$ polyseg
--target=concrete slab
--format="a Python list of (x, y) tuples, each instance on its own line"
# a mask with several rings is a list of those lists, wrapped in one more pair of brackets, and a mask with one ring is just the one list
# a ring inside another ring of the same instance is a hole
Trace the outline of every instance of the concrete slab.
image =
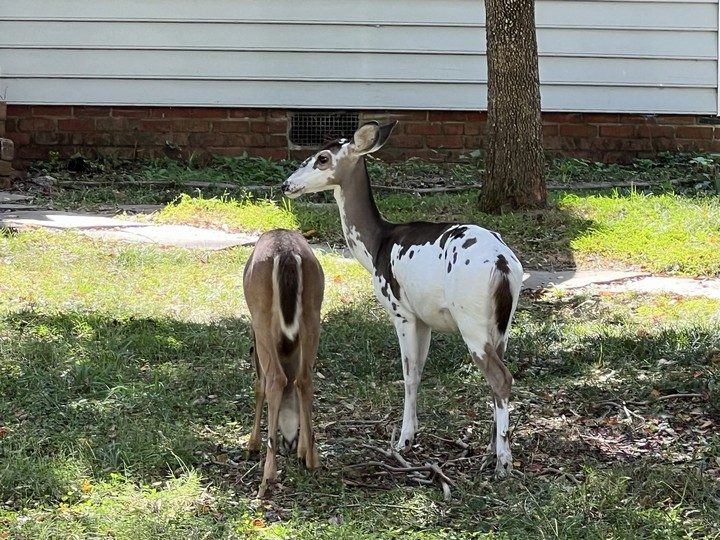
[(158, 245), (209, 250), (219, 250), (237, 246), (254, 245), (257, 241), (258, 235), (239, 233), (229, 233), (217, 230), (203, 229), (189, 226), (177, 225), (144, 225), (137, 227), (120, 227), (101, 229), (86, 229), (79, 231), (84, 234), (104, 240), (112, 240), (141, 243), (149, 243)]
[(12, 203), (30, 200), (32, 197), (27, 196), (3, 191), (0, 191), (0, 203)]
[(650, 293), (655, 294), (664, 293), (682, 296), (699, 296), (716, 299), (720, 300), (720, 279), (699, 279), (658, 276), (649, 276), (636, 280), (632, 280), (619, 284), (613, 284), (602, 289), (611, 292), (625, 292), (629, 291)]
[(628, 280), (651, 275), (647, 273), (634, 271), (607, 271), (603, 270), (595, 271), (571, 271), (548, 272), (546, 271), (530, 271), (525, 273), (523, 284), (523, 288), (535, 290), (542, 288), (557, 288), (566, 290), (583, 288), (593, 284), (604, 284)]
[(73, 229), (80, 230), (97, 228), (128, 227), (141, 227), (145, 224), (95, 214), (75, 213), (52, 211), (17, 211), (0, 214), (0, 226), (17, 228), (30, 227), (41, 227), (55, 229)]
[(47, 211), (23, 211), (17, 212), (0, 213), (0, 227), (9, 227), (17, 229), (39, 227), (60, 230), (74, 230), (99, 239), (122, 241), (211, 250), (218, 250), (236, 246), (252, 245), (257, 241), (258, 235), (241, 233), (232, 233), (183, 225), (158, 225), (119, 219), (103, 215)]

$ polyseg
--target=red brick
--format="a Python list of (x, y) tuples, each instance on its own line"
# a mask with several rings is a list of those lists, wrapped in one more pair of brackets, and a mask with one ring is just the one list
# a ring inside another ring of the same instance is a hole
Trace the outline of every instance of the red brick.
[(227, 146), (244, 147), (265, 147), (265, 137), (260, 134), (228, 134), (226, 144)]
[(128, 129), (128, 120), (125, 118), (116, 118), (108, 117), (106, 118), (96, 118), (95, 123), (96, 129), (100, 131), (119, 131), (123, 130)]
[(72, 107), (68, 106), (32, 106), (32, 115), (36, 117), (72, 117), (73, 115)]
[(562, 149), (562, 142), (560, 137), (554, 136), (544, 136), (543, 139), (543, 146), (544, 150), (558, 150)]
[(467, 122), (478, 122), (483, 124), (487, 122), (487, 111), (472, 111), (467, 113)]
[(228, 108), (208, 107), (202, 108), (191, 108), (189, 111), (190, 115), (189, 116), (190, 118), (209, 119), (224, 119), (228, 118)]
[(173, 122), (169, 120), (141, 120), (140, 127), (141, 131), (153, 132), (168, 133), (173, 132)]
[(63, 131), (93, 131), (95, 128), (95, 120), (91, 118), (87, 118), (79, 119), (62, 119), (58, 121), (58, 130)]
[(172, 124), (173, 126), (173, 131), (184, 132), (206, 132), (210, 131), (210, 122), (206, 120), (192, 119), (186, 120), (174, 120)]
[(486, 125), (485, 123), (476, 122), (467, 122), (464, 127), (465, 135), (475, 135), (484, 134)]
[(7, 115), (7, 105), (4, 101), (0, 101), (0, 121), (2, 121), (6, 119)]
[(56, 145), (60, 142), (60, 138), (58, 132), (37, 132), (32, 135), (33, 143), (40, 145)]
[(255, 133), (270, 133), (272, 128), (270, 124), (266, 121), (254, 121), (249, 123), (250, 132)]
[(286, 159), (288, 156), (288, 152), (286, 148), (258, 148), (252, 150), (251, 154), (258, 157), (262, 157), (268, 159), (276, 159), (274, 160)]
[(419, 136), (405, 135), (397, 135), (392, 137), (389, 141), (392, 147), (401, 148), (422, 148), (424, 145), (424, 141), (423, 137)]
[(55, 120), (44, 118), (21, 118), (18, 123), (18, 130), (22, 132), (49, 131), (53, 131), (57, 128)]
[(266, 117), (269, 118), (287, 118), (287, 111), (284, 109), (267, 109)]
[(431, 136), (426, 136), (426, 143), (429, 148), (444, 149), (448, 148), (459, 149), (464, 148), (463, 137), (461, 136), (443, 136), (445, 135), (438, 136)]
[(656, 124), (663, 124), (686, 125), (695, 125), (696, 121), (694, 116), (686, 115), (653, 115), (652, 118)]
[(542, 132), (543, 136), (554, 136), (558, 135), (559, 131), (559, 128), (557, 124), (544, 124), (542, 127)]
[(429, 111), (429, 121), (433, 122), (437, 121), (464, 122), (467, 118), (467, 113), (464, 111)]
[(210, 149), (214, 155), (234, 157), (243, 155), (244, 153), (248, 153), (248, 149), (244, 146), (235, 147), (226, 146), (222, 147), (214, 147), (210, 148)]
[(85, 117), (107, 117), (111, 116), (112, 107), (104, 106), (73, 106), (73, 115), (78, 118)]
[(646, 125), (642, 125), (637, 128), (636, 136), (642, 138), (656, 138), (661, 137), (672, 138), (675, 134), (675, 126)]
[(246, 120), (236, 119), (234, 120), (213, 121), (212, 126), (214, 131), (225, 133), (246, 133), (250, 131), (250, 123)]
[(188, 143), (191, 146), (209, 147), (214, 146), (223, 146), (228, 145), (228, 141), (230, 141), (233, 136), (232, 134), (228, 135), (219, 133), (197, 132), (193, 132), (189, 134)]
[(712, 139), (714, 130), (713, 126), (678, 126), (676, 129), (676, 137), (682, 139)]
[(603, 113), (583, 113), (582, 118), (584, 122), (594, 124), (614, 124), (619, 123), (619, 114)]
[(597, 126), (582, 124), (566, 124), (560, 123), (559, 130), (560, 135), (564, 137), (577, 137), (581, 138), (586, 137), (592, 138), (597, 136), (598, 130)]
[(412, 135), (440, 135), (442, 127), (440, 123), (410, 123), (405, 125), (405, 133)]
[(111, 114), (113, 117), (136, 118), (145, 118), (149, 117), (150, 111), (147, 107), (113, 107)]
[(475, 149), (483, 147), (483, 137), (478, 135), (468, 136), (463, 137), (463, 148)]
[(564, 124), (579, 123), (583, 123), (582, 115), (579, 113), (542, 113), (542, 121), (554, 122)]
[(288, 145), (288, 138), (284, 135), (267, 135), (265, 138), (265, 143), (268, 147), (273, 148), (286, 148)]
[(6, 135), (7, 138), (11, 139), (17, 148), (23, 145), (27, 145), (31, 143), (31, 134), (27, 133), (8, 132)]
[(450, 124), (444, 124), (442, 127), (443, 134), (450, 135), (462, 135), (464, 132), (464, 125), (460, 123), (452, 123)]
[(621, 114), (618, 115), (620, 124), (627, 124), (640, 125), (648, 123), (655, 123), (655, 119), (654, 115), (647, 115), (625, 114)]
[(31, 106), (23, 105), (8, 105), (4, 103), (2, 105), (6, 107), (6, 115), (8, 118), (13, 117), (28, 117), (32, 115), (32, 110)]
[(150, 107), (147, 114), (149, 118), (172, 119), (189, 119), (191, 116), (190, 108), (184, 107)]
[(17, 157), (23, 159), (29, 159), (33, 160), (46, 159), (48, 156), (51, 149), (46, 147), (31, 145), (24, 145), (19, 148), (17, 152)]
[(635, 135), (635, 125), (600, 125), (600, 136), (603, 137), (631, 138)]
[(250, 109), (245, 108), (241, 109), (229, 109), (229, 118), (244, 118), (248, 119), (255, 118), (261, 118), (265, 116), (264, 110), (260, 109)]

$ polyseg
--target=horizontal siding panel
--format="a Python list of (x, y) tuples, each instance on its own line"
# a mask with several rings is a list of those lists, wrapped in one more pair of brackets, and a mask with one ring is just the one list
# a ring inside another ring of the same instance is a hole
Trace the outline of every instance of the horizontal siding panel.
[(304, 78), (329, 79), (467, 80), (479, 81), (485, 78), (486, 66), (485, 56), (460, 55), (449, 58), (443, 55), (387, 54), (379, 61), (377, 55), (369, 53), (348, 55), (343, 53), (259, 52), (177, 51), (96, 51), (18, 50), (9, 55), (2, 69), (7, 76), (72, 76), (125, 77), (214, 78), (241, 79), (245, 78), (284, 79)]
[[(267, 21), (368, 22), (373, 23), (485, 25), (483, 4), (474, 0), (413, 0), (411, 10), (405, 2), (388, 2), (384, 0), (368, 0), (343, 3), (329, 10), (327, 0), (306, 0), (299, 2), (284, 0), (217, 0), (203, 3), (202, 7), (194, 0), (124, 0), (120, 2), (88, 2), (84, 0), (26, 0), (22, 2), (9, 2), (5, 2), (0, 19), (123, 19), (167, 20), (196, 22), (207, 21)], [(570, 26), (592, 27), (627, 26), (713, 29), (714, 1), (694, 2), (651, 0), (639, 2), (552, 0), (538, 0), (536, 10), (536, 22), (539, 27)], [(637, 17), (638, 10), (642, 10), (642, 17)]]
[(544, 110), (553, 111), (588, 112), (610, 112), (655, 113), (712, 114), (716, 112), (716, 91), (712, 89), (684, 88), (680, 89), (675, 88), (655, 89), (628, 87), (544, 86), (541, 91)]
[[(420, 29), (414, 27), (324, 26), (307, 28), (300, 24), (274, 25), (261, 24), (238, 27), (231, 24), (193, 23), (74, 23), (40, 22), (6, 22), (0, 22), (0, 48), (96, 48), (206, 50), (317, 50), (390, 52), (395, 51), (485, 53), (485, 29), (476, 28), (429, 27)], [(715, 58), (717, 49), (717, 32), (638, 30), (584, 30), (564, 29), (538, 29), (538, 47), (541, 55), (564, 55), (571, 56), (594, 55), (625, 57), (641, 56), (658, 57)]]
[[(203, 81), (177, 81), (149, 80), (140, 82), (129, 80), (59, 80), (17, 79), (9, 86), (7, 99), (9, 103), (26, 104), (40, 104), (153, 105), (243, 106), (262, 107), (363, 109), (435, 109), (470, 110), (486, 108), (487, 90), (485, 84), (463, 85), (428, 83), (419, 87), (413, 84), (391, 83), (262, 82), (258, 81), (241, 83), (218, 81), (213, 84), (212, 99), (208, 99), (207, 83)], [(616, 87), (556, 86), (543, 86), (541, 92), (544, 111), (573, 111), (706, 114), (714, 110), (716, 95), (714, 89), (681, 89), (673, 88), (657, 89)]]
[(675, 29), (692, 28), (714, 30), (717, 26), (716, 13), (716, 3), (697, 4), (689, 6), (687, 1), (663, 2), (650, 1), (639, 4), (636, 2), (544, 0), (538, 0), (536, 4), (536, 24), (539, 28), (554, 27), (620, 28), (624, 27), (643, 28), (671, 28)]
[(210, 48), (231, 49), (275, 49), (298, 50), (306, 49), (333, 50), (424, 50), (430, 48), (444, 51), (463, 50), (480, 51), (485, 49), (484, 32), (477, 28), (430, 27), (419, 30), (414, 27), (364, 26), (305, 26), (297, 23), (281, 25), (259, 24), (237, 26), (232, 24), (193, 23), (123, 23), (91, 22), (87, 23), (69, 22), (5, 22), (0, 22), (0, 47), (38, 46), (56, 48), (77, 47), (90, 48), (107, 47), (197, 49)]
[(637, 30), (589, 30), (567, 29), (538, 29), (538, 49), (541, 54), (574, 56), (595, 55), (622, 57), (630, 57), (637, 56), (670, 58), (674, 57), (703, 59), (704, 58), (715, 59), (717, 55), (717, 32)]
[[(97, 51), (19, 50), (13, 52), (3, 66), (4, 75), (15, 77), (181, 78), (243, 80), (253, 79), (278, 80), (309, 79), (328, 80), (460, 81), (471, 82), (486, 82), (487, 65), (485, 55), (460, 55), (451, 57), (440, 55), (386, 54), (379, 62), (375, 54), (277, 53), (194, 51)], [(655, 86), (691, 86), (716, 87), (716, 61), (623, 59), (555, 57), (541, 58), (540, 69), (541, 80), (546, 84), (636, 85)]]
[(90, 2), (86, 0), (0, 0), (4, 4), (0, 15), (4, 17), (29, 18), (64, 18), (135, 19), (184, 19), (192, 22), (204, 20), (223, 20), (338, 21), (438, 22), (461, 24), (482, 24), (484, 20), (483, 3), (473, 0), (413, 0), (411, 4), (405, 2), (381, 0), (342, 1), (331, 3), (326, 0), (304, 0), (300, 2), (293, 0), (216, 0), (200, 2), (196, 0), (98, 0)]
[(485, 85), (478, 85), (470, 89), (465, 85), (428, 83), (421, 86), (407, 83), (353, 83), (248, 81), (241, 84), (231, 81), (215, 81), (212, 86), (212, 92), (208, 92), (208, 83), (204, 81), (124, 80), (9, 79), (7, 102), (19, 104), (28, 103), (42, 104), (47, 103), (113, 105), (176, 105), (312, 108), (356, 108), (429, 109), (444, 108), (466, 110), (479, 108), (487, 99)]

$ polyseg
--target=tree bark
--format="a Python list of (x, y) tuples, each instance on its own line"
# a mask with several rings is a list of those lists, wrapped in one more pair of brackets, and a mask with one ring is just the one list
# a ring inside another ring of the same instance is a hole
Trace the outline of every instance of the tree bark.
[(546, 207), (547, 201), (542, 144), (542, 129), (537, 44), (534, 13), (534, 0), (485, 0), (487, 36), (488, 80), (488, 116), (486, 132), (486, 173), (479, 201), (481, 210), (491, 213), (497, 213), (507, 209), (525, 209)]

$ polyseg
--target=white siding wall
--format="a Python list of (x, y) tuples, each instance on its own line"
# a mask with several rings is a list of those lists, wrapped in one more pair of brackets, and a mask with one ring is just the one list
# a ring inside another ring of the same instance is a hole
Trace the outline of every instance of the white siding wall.
[[(200, 105), (308, 108), (397, 109), (484, 109), (486, 105), (486, 72), (484, 6), (476, 0), (360, 0), (335, 2), (311, 0), (0, 0), (0, 97), (17, 104)], [(717, 112), (718, 0), (536, 0), (543, 110), (713, 114)]]

